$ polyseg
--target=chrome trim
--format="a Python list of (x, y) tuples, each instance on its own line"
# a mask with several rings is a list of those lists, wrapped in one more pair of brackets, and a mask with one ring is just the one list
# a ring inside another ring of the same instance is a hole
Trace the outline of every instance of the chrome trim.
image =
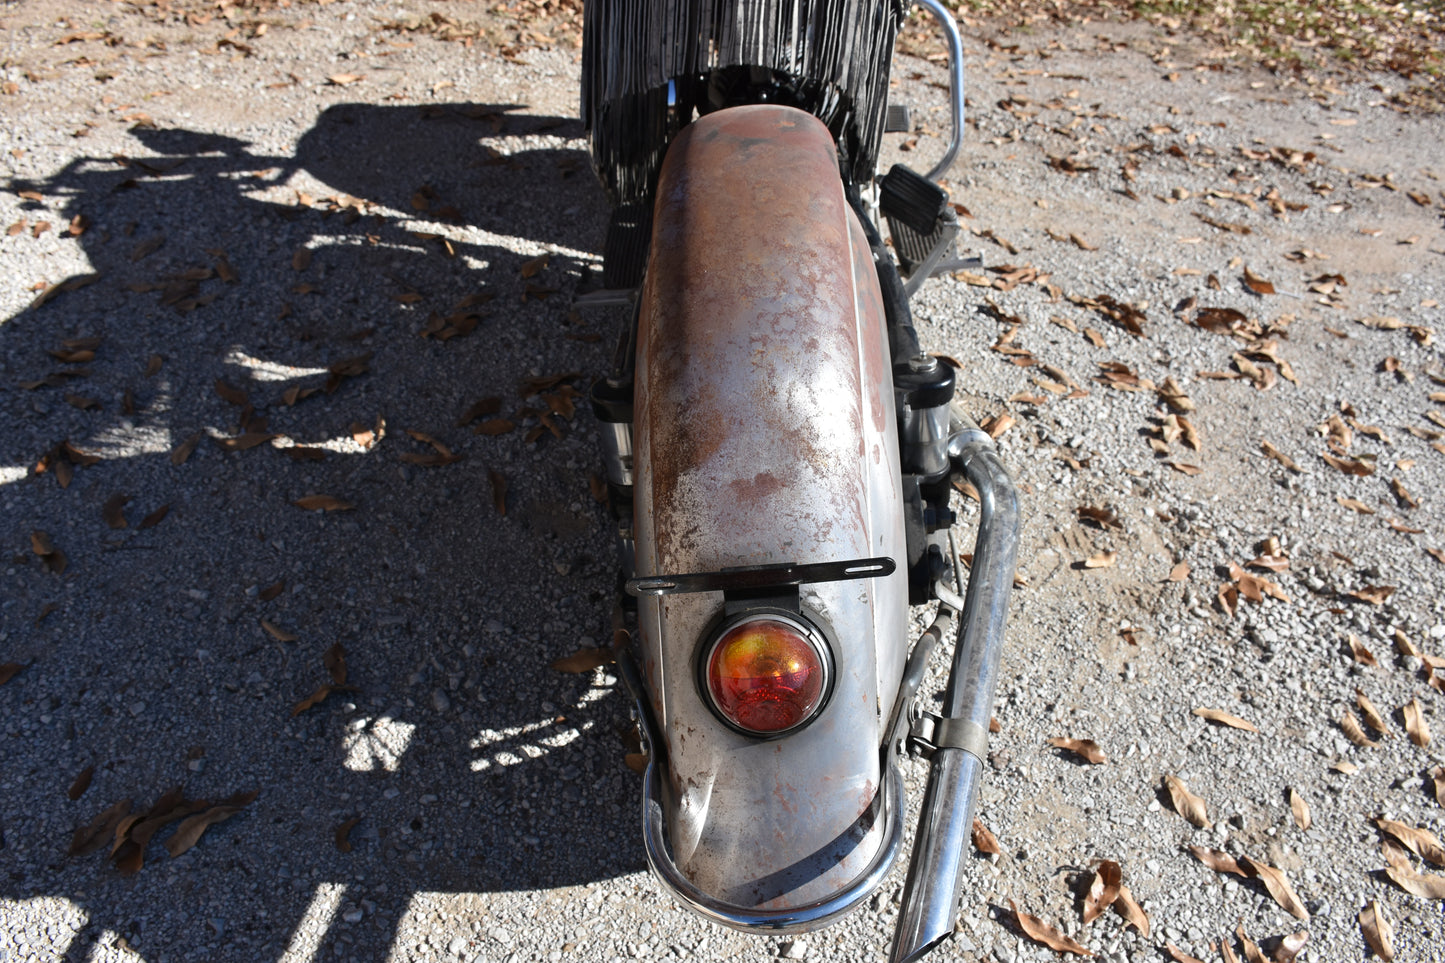
[[(987, 731), (991, 715), (1009, 596), (1015, 569), (1020, 527), (1019, 495), (991, 440), (955, 408), (959, 427), (949, 447), (954, 464), (978, 490), (982, 509), (973, 562), (961, 617), (961, 631), (941, 709), (942, 718)], [(930, 773), (891, 954), (891, 963), (913, 963), (952, 933), (969, 852), (968, 842), (982, 774), (984, 746), (977, 753), (956, 747), (940, 747), (931, 756)]]
[(965, 81), (963, 64), (962, 43), (953, 15), (940, 0), (917, 0), (919, 5), (929, 10), (943, 28), (948, 46), (951, 76), (950, 81), (950, 106), (952, 122), (952, 130), (947, 148), (942, 158), (926, 175), (928, 179), (934, 180), (946, 174), (956, 158), (960, 147), (964, 123), (964, 101)]
[(799, 907), (782, 910), (770, 910), (738, 906), (716, 899), (698, 889), (680, 871), (669, 856), (656, 760), (650, 761), (644, 773), (643, 813), (644, 843), (648, 862), (653, 874), (688, 909), (709, 920), (739, 930), (763, 930), (782, 933), (807, 931), (826, 925), (853, 909), (881, 885), (897, 857), (903, 838), (903, 816), (906, 809), (903, 782), (891, 752), (884, 763), (883, 803), (886, 834), (872, 862), (852, 883), (832, 897)]
[(609, 482), (619, 486), (630, 487), (634, 485), (632, 427), (631, 422), (599, 422), (599, 435)]

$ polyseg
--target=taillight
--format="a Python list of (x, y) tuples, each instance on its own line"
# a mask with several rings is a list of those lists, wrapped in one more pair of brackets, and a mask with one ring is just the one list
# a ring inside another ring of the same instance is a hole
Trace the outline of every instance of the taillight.
[(706, 652), (704, 666), (705, 686), (715, 708), (724, 719), (743, 731), (761, 735), (777, 735), (803, 725), (817, 713), (826, 699), (831, 667), (823, 643), (809, 627), (784, 617), (770, 615), (746, 619), (725, 630)]

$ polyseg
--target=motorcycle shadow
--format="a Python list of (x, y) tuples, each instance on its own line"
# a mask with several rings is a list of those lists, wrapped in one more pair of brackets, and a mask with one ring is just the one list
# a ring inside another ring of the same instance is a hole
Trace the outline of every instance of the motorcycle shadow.
[[(18, 527), (48, 531), (70, 560), (59, 576), (30, 561), (2, 618), (9, 659), (28, 665), (0, 694), (6, 714), (43, 704), (51, 721), (31, 733), (7, 770), (67, 773), (15, 792), (0, 812), (14, 868), (0, 885), (6, 901), (63, 900), (83, 923), (57, 955), (81, 960), (122, 938), (145, 959), (387, 959), (429, 893), (461, 894), (484, 920), (489, 894), (584, 885), (643, 867), (631, 820), (637, 780), (623, 765), (628, 703), (612, 674), (560, 675), (547, 663), (607, 635), (614, 567), (609, 528), (588, 490), (597, 446), (578, 391), (607, 360), (609, 319), (574, 317), (569, 297), (593, 275), (607, 215), (572, 119), (530, 116), (508, 105), (457, 104), (393, 107), (346, 103), (327, 109), (291, 150), (266, 149), (208, 131), (135, 129), (136, 156), (83, 158), (17, 190), (63, 199), (62, 224), (75, 223), (90, 274), (0, 323), (5, 383), (43, 383), (0, 395), (9, 430), (0, 441), (0, 465), (34, 467), (37, 437), (102, 459), (72, 464), (62, 447), (43, 473), (7, 474), (0, 495)], [(101, 853), (66, 858), (70, 832), (122, 797), (144, 807), (175, 783), (193, 800), (258, 789), (259, 799), (174, 860), (153, 843), (139, 873), (123, 879)], [(330, 676), (322, 654), (337, 642), (345, 649), (346, 687), (292, 714)], [(65, 800), (64, 785), (85, 764), (95, 764), (94, 786), (76, 803)], [(304, 512), (295, 501), (321, 494), (351, 509)], [(516, 429), (476, 435), (479, 422), (507, 419)], [(62, 460), (74, 475), (65, 488), (52, 481)], [(122, 495), (123, 529), (104, 506)]]

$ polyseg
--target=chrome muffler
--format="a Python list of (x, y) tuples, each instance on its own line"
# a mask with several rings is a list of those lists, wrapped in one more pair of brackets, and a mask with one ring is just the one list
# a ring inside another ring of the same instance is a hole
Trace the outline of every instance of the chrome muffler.
[[(1012, 586), (1020, 534), (1020, 505), (1017, 491), (989, 436), (955, 408), (953, 414), (960, 427), (950, 437), (948, 451), (953, 471), (964, 476), (979, 492), (981, 516), (969, 580), (958, 618), (958, 636), (940, 718), (919, 714), (911, 743), (930, 757), (930, 772), (890, 958), (891, 963), (918, 961), (952, 933), (966, 869), (970, 835), (984, 763), (1010, 591)], [(904, 677), (915, 685), (937, 633), (932, 628), (916, 648)], [(942, 629), (950, 602), (944, 599), (935, 629)]]

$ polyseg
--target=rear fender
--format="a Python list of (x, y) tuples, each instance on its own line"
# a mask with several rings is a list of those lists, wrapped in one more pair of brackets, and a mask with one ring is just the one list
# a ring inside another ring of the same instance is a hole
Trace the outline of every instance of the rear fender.
[(661, 740), (659, 783), (670, 860), (696, 890), (734, 907), (785, 910), (832, 898), (867, 871), (889, 840), (878, 811), (883, 772), (882, 730), (893, 707), (907, 646), (906, 554), (893, 395), (882, 298), (866, 238), (843, 191), (833, 139), (823, 125), (806, 112), (770, 105), (733, 108), (704, 116), (685, 129), (670, 147), (659, 181), (650, 259), (641, 301), (634, 420), (636, 571), (640, 577), (706, 572), (760, 564), (834, 562), (887, 555), (899, 564), (890, 576), (802, 585), (800, 602), (831, 630), (836, 672), (831, 699), (814, 722), (777, 740), (758, 741), (724, 727), (705, 704), (696, 680), (697, 651), (724, 608), (720, 592), (680, 594), (639, 599), (640, 666)]

